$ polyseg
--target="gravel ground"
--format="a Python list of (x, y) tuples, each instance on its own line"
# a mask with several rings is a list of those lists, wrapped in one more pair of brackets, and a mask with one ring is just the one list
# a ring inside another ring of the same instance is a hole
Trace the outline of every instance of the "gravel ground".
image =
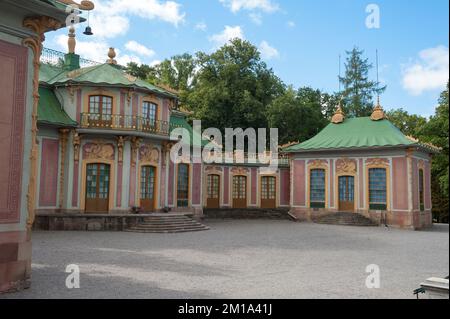
[[(283, 221), (207, 221), (210, 231), (194, 233), (168, 235), (100, 232), (35, 232), (33, 236), (33, 269), (32, 288), (20, 293), (0, 296), (2, 298), (178, 298), (186, 299), (209, 298), (383, 298), (414, 298), (412, 292), (424, 280), (433, 276), (447, 276), (449, 272), (449, 226), (436, 224), (432, 230), (417, 232), (380, 228), (365, 228), (321, 225)], [(66, 276), (65, 269), (68, 264), (78, 264), (81, 270), (80, 289), (68, 290), (65, 285)], [(366, 289), (366, 268), (370, 263), (379, 265), (381, 272), (381, 289)]]

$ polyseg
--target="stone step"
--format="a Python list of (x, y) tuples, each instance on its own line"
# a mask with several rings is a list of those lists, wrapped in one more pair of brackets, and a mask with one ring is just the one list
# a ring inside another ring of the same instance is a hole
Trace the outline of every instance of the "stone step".
[(154, 216), (146, 217), (143, 222), (139, 223), (135, 226), (131, 227), (125, 231), (127, 232), (146, 233), (173, 233), (192, 232), (209, 230), (209, 228), (201, 223), (189, 217), (181, 215), (167, 215), (163, 216), (159, 215)]
[(379, 226), (375, 222), (368, 218), (362, 215), (355, 213), (347, 213), (341, 212), (318, 217), (313, 219), (315, 223), (320, 224), (324, 224), (354, 226), (363, 226), (367, 227), (372, 226)]
[(206, 218), (219, 219), (261, 219), (284, 220), (292, 220), (292, 218), (289, 214), (289, 209), (258, 209), (251, 208), (247, 209), (205, 209), (204, 214)]

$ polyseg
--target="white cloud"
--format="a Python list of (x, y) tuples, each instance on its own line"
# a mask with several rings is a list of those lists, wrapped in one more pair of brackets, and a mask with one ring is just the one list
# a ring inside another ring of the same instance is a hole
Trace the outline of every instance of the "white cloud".
[(133, 52), (141, 56), (150, 57), (154, 56), (156, 54), (155, 51), (135, 41), (130, 41), (125, 44), (125, 47), (128, 51)]
[(116, 59), (118, 64), (124, 66), (126, 66), (128, 63), (133, 62), (139, 65), (143, 64), (142, 63), (142, 60), (138, 57), (133, 55), (125, 54), (120, 54), (120, 50), (116, 49), (116, 53), (117, 55)]
[(219, 0), (222, 4), (230, 9), (234, 14), (242, 10), (252, 11), (255, 10), (259, 10), (270, 13), (270, 12), (274, 12), (279, 10), (279, 5), (271, 0)]
[(249, 14), (249, 16), (253, 23), (255, 23), (257, 25), (262, 25), (263, 21), (262, 20), (262, 15), (259, 13), (253, 12)]
[(262, 41), (260, 45), (259, 46), (259, 50), (261, 53), (262, 58), (268, 60), (272, 59), (280, 57), (279, 56), (279, 51), (275, 48), (269, 45), (270, 44), (266, 41)]
[(289, 28), (293, 28), (297, 25), (296, 24), (294, 21), (289, 21), (288, 20), (287, 25)]
[(419, 95), (426, 91), (442, 89), (444, 88), (449, 78), (449, 48), (444, 46), (438, 46), (438, 47), (426, 49), (418, 53), (420, 58), (412, 62), (407, 65), (403, 66), (403, 78), (402, 83), (404, 88), (413, 95)]
[(227, 43), (231, 40), (238, 38), (241, 39), (245, 39), (244, 33), (241, 27), (239, 26), (235, 26), (233, 27), (229, 26), (225, 26), (225, 29), (220, 33), (214, 35), (209, 38), (210, 41), (214, 43), (215, 47), (220, 47)]
[[(108, 59), (107, 53), (108, 54), (109, 46), (107, 42), (103, 41), (83, 41), (77, 40), (75, 51), (78, 55), (79, 54), (82, 58), (102, 63)], [(67, 52), (67, 39), (68, 39), (66, 35), (60, 35), (55, 38), (56, 45), (58, 45), (63, 52)]]
[(207, 26), (206, 23), (202, 22), (200, 22), (195, 25), (195, 30), (205, 31), (207, 30)]
[(185, 21), (185, 13), (181, 11), (181, 4), (174, 1), (150, 0), (95, 0), (96, 7), (90, 15), (90, 22), (95, 36), (103, 38), (113, 38), (127, 33), (130, 26), (130, 16), (137, 16), (149, 20), (160, 20), (171, 24), (177, 26)]

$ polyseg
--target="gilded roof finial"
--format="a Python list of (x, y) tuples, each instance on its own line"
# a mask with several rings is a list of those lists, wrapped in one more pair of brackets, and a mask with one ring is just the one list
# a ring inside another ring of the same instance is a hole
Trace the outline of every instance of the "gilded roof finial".
[(75, 36), (75, 29), (72, 25), (69, 29), (68, 40), (68, 53), (74, 54), (75, 52), (76, 41)]
[(115, 64), (113, 65), (117, 64), (117, 62), (114, 58), (116, 57), (116, 53), (114, 48), (110, 47), (112, 48), (109, 48), (108, 55), (109, 59), (107, 61), (108, 64)]
[(377, 104), (375, 107), (371, 116), (371, 120), (374, 121), (378, 121), (386, 119), (386, 115), (383, 108), (380, 103), (380, 98), (378, 95), (377, 100)]
[(339, 102), (338, 108), (336, 110), (332, 118), (331, 122), (335, 124), (340, 124), (344, 122), (345, 120), (345, 115), (343, 111), (341, 103), (342, 99)]

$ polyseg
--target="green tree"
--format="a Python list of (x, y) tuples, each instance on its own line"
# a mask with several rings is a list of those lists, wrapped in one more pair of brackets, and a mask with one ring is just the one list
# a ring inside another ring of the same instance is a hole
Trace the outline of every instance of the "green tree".
[(441, 94), (438, 107), (436, 109), (436, 113), (420, 131), (420, 137), (422, 141), (429, 142), (436, 146), (442, 148), (442, 151), (433, 157), (432, 174), (432, 186), (433, 190), (432, 195), (435, 217), (441, 220), (446, 220), (448, 223), (449, 199), (449, 84), (447, 84), (446, 90)]
[(307, 87), (301, 88), (297, 91), (292, 87), (288, 87), (285, 93), (274, 100), (271, 104), (267, 112), (268, 123), (270, 127), (275, 127), (279, 129), (279, 142), (282, 144), (299, 141), (302, 142), (313, 137), (329, 123), (322, 112), (323, 106), (323, 95), (320, 91)]
[(427, 124), (427, 119), (421, 116), (413, 114), (410, 114), (406, 111), (400, 108), (401, 109), (394, 110), (387, 112), (387, 116), (389, 120), (405, 134), (405, 135), (415, 137), (417, 138), (420, 134), (420, 130), (423, 126)]
[(260, 54), (255, 46), (246, 41), (236, 39), (211, 54), (197, 53), (198, 71), (195, 77), (195, 82), (186, 99), (187, 108), (194, 112), (195, 118), (202, 119), (204, 127), (231, 128), (246, 128), (250, 127), (257, 128), (267, 128), (266, 110), (272, 100), (283, 92), (284, 87), (281, 81), (265, 63), (261, 61)]
[(374, 67), (368, 61), (368, 59), (363, 58), (364, 51), (360, 50), (356, 47), (351, 51), (347, 51), (347, 59), (345, 65), (345, 69), (346, 69), (344, 77), (340, 77), (340, 81), (344, 88), (343, 92), (341, 92), (344, 98), (344, 109), (348, 117), (361, 117), (368, 116), (372, 113), (373, 107), (374, 96), (378, 95), (384, 92), (387, 86), (382, 87), (375, 81), (369, 81), (369, 71)]
[(138, 78), (142, 80), (148, 80), (151, 75), (155, 73), (154, 68), (144, 64), (138, 65), (137, 63), (133, 62), (129, 62), (125, 68), (125, 71), (129, 74)]

